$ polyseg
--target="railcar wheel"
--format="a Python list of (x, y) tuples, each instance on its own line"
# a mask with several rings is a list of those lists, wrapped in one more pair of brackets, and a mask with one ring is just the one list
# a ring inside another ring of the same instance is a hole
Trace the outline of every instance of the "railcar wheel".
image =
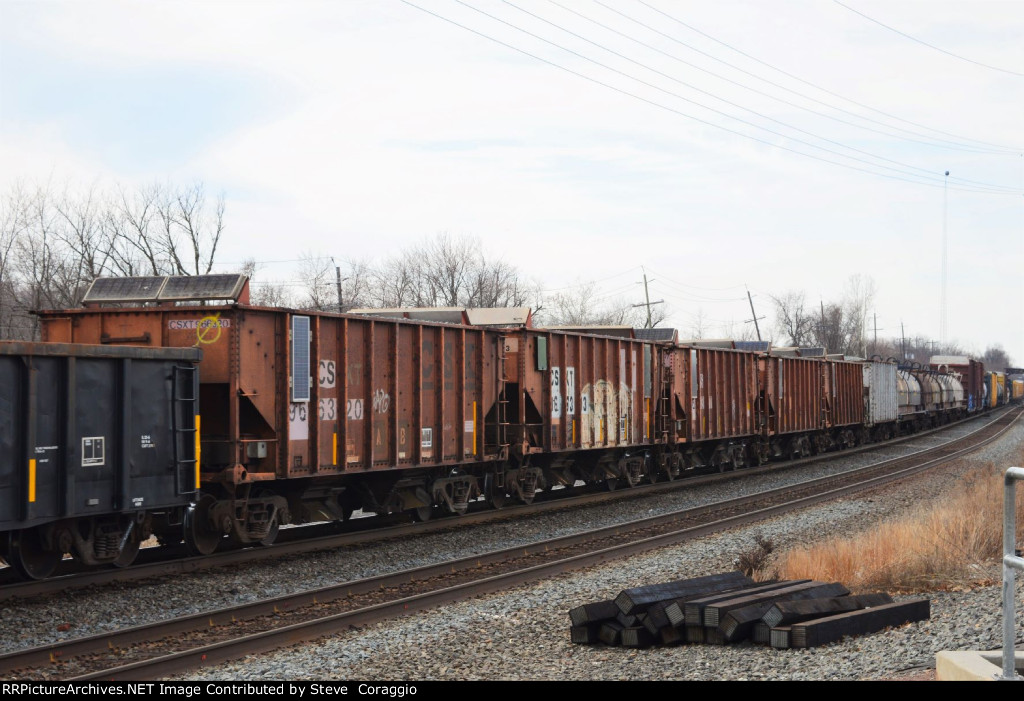
[[(276, 508), (268, 526), (267, 534), (257, 542), (262, 546), (270, 546), (275, 542), (280, 530), (280, 523)], [(269, 490), (261, 490), (256, 493), (255, 498), (260, 499), (271, 498), (275, 496), (274, 492)]]
[(276, 512), (271, 521), (268, 530), (267, 535), (258, 542), (262, 546), (270, 546), (276, 541), (280, 528)]
[(184, 521), (185, 539), (186, 549), (193, 555), (210, 555), (215, 551), (223, 536), (222, 532), (212, 527), (209, 521), (210, 511), (216, 503), (216, 499), (211, 495), (207, 494), (202, 496), (198, 502), (187, 509)]
[(425, 522), (430, 520), (433, 514), (433, 505), (427, 505), (425, 506), (417, 507), (412, 510), (414, 519), (419, 522)]
[(605, 480), (605, 486), (608, 492), (615, 491), (618, 487), (619, 482), (618, 478), (609, 478)]
[(47, 549), (43, 544), (37, 531), (32, 529), (14, 531), (9, 534), (4, 554), (6, 560), (23, 578), (41, 580), (50, 576), (62, 559), (62, 553), (56, 550)]
[(112, 563), (117, 567), (122, 568), (130, 566), (135, 560), (140, 550), (141, 543), (131, 538), (128, 541), (125, 545), (120, 554)]
[(493, 483), (496, 481), (494, 475), (489, 473), (485, 477), (485, 483), (484, 492), (487, 499), (494, 509), (500, 509), (504, 507), (507, 502), (508, 497), (503, 488), (498, 487)]

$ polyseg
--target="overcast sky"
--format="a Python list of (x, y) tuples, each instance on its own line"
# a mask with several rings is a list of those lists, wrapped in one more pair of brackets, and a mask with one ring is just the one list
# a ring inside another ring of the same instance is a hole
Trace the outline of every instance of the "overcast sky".
[(948, 337), (978, 351), (999, 342), (1019, 365), (1024, 359), (1024, 2), (799, 1), (565, 0), (374, 0), (370, 2), (19, 2), (0, 0), (0, 186), (18, 179), (135, 183), (200, 181), (226, 196), (228, 229), (220, 257), (226, 270), (249, 256), (265, 262), (258, 280), (295, 280), (294, 260), (304, 251), (344, 258), (376, 259), (442, 231), (479, 237), (486, 249), (552, 290), (598, 279), (602, 294), (642, 301), (642, 266), (651, 278), (651, 299), (666, 299), (670, 324), (686, 330), (701, 311), (715, 335), (750, 318), (743, 285), (752, 289), (759, 314), (769, 312), (769, 295), (804, 289), (810, 302), (837, 300), (852, 274), (874, 279), (879, 335), (939, 336), (943, 228), (948, 231)]

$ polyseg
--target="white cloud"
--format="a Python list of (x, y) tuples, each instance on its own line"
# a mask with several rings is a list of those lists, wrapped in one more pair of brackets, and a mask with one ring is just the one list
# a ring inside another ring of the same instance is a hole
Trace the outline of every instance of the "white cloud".
[[(441, 230), (480, 235), (487, 248), (555, 287), (577, 277), (603, 278), (640, 264), (667, 271), (674, 280), (707, 288), (746, 283), (761, 293), (804, 287), (810, 297), (837, 298), (851, 273), (873, 275), (888, 335), (903, 318), (919, 332), (937, 336), (942, 192), (822, 163), (702, 124), (556, 69), (397, 2), (295, 3), (156, 3), (82, 2), (16, 6), (5, 35), (48, 55), (90, 64), (97, 73), (122, 65), (190, 65), (221, 74), (264, 77), (288, 85), (287, 96), (193, 157), (180, 159), (165, 176), (204, 180), (227, 193), (231, 240), (225, 243), (224, 258), (288, 259), (305, 249), (345, 256), (377, 256)], [(959, 61), (897, 36), (829, 2), (708, 2), (698, 8), (653, 0), (652, 4), (773, 66), (891, 114), (953, 134), (1023, 146), (1024, 80)], [(999, 341), (1024, 362), (1024, 326), (987, 309), (990, 300), (1022, 299), (1021, 277), (993, 270), (1024, 254), (1024, 211), (1011, 199), (950, 190), (950, 330), (980, 347)], [(1020, 159), (932, 149), (840, 125), (738, 88), (595, 27), (545, 1), (513, 1), (669, 75), (784, 122), (934, 173), (1021, 186)], [(985, 63), (1024, 71), (1024, 9), (1011, 3), (857, 3), (852, 6), (901, 30)], [(572, 57), (456, 4), (424, 1), (416, 3), (525, 50), (687, 114), (831, 161), (838, 157), (760, 132)], [(78, 178), (123, 177), (54, 127), (0, 124), (0, 178), (43, 175), (56, 168)], [(470, 3), (674, 93), (789, 133), (787, 128), (729, 107), (527, 17), (501, 2)], [(839, 100), (689, 31), (635, 2), (609, 3), (704, 52), (828, 103)], [(749, 76), (631, 23), (594, 3), (573, 3), (571, 7), (691, 63), (753, 85)], [(823, 112), (827, 109), (762, 82), (757, 88)], [(738, 303), (709, 317), (741, 317), (749, 313)], [(918, 133), (920, 128), (873, 112), (872, 117)], [(692, 300), (679, 300), (680, 318), (697, 310)]]

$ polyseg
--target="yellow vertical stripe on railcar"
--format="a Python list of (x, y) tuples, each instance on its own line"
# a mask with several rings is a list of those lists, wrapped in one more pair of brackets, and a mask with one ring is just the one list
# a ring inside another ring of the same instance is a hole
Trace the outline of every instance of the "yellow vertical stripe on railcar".
[(477, 403), (475, 400), (472, 404), (473, 407), (472, 412), (473, 420), (472, 418), (473, 423), (472, 442), (473, 450), (472, 454), (477, 456)]
[(36, 500), (36, 473), (37, 463), (35, 459), (30, 459), (29, 462), (28, 496), (28, 501), (33, 504)]
[(200, 420), (200, 415), (196, 414), (195, 417), (195, 489), (200, 490), (200, 475), (201, 465), (200, 467), (201, 449)]
[(337, 431), (332, 434), (332, 465), (337, 467), (338, 463), (338, 457), (337, 459), (338, 448)]

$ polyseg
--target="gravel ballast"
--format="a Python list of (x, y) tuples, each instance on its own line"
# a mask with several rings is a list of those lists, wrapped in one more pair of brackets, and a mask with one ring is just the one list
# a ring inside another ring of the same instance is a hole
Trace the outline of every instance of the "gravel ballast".
[[(932, 595), (932, 620), (811, 650), (777, 650), (748, 645), (723, 647), (691, 646), (638, 650), (570, 645), (567, 610), (577, 604), (614, 597), (623, 588), (733, 569), (736, 556), (752, 547), (757, 534), (771, 539), (779, 550), (830, 535), (861, 530), (914, 504), (939, 497), (970, 467), (990, 463), (1005, 467), (1020, 461), (1024, 424), (1018, 423), (1006, 436), (958, 464), (934, 471), (905, 485), (809, 509), (796, 514), (542, 582), (419, 615), (343, 633), (334, 638), (204, 670), (180, 679), (378, 679), (401, 680), (460, 679), (853, 679), (886, 677), (910, 668), (933, 665), (937, 650), (996, 648), (1000, 641), (1000, 588), (996, 586)], [(727, 487), (699, 488), (647, 499), (408, 539), (400, 542), (289, 558), (281, 561), (187, 575), (141, 586), (136, 583), (65, 593), (37, 601), (5, 602), (0, 650), (10, 650), (227, 605), (483, 551), (729, 497), (796, 479), (787, 473), (730, 482)], [(867, 461), (863, 456), (842, 456), (825, 465), (798, 469), (799, 476), (839, 471)], [(1018, 632), (1024, 636), (1024, 603), (1018, 607)], [(71, 630), (56, 631), (66, 622)], [(934, 444), (934, 436), (919, 440)], [(892, 454), (910, 451), (902, 446)]]

